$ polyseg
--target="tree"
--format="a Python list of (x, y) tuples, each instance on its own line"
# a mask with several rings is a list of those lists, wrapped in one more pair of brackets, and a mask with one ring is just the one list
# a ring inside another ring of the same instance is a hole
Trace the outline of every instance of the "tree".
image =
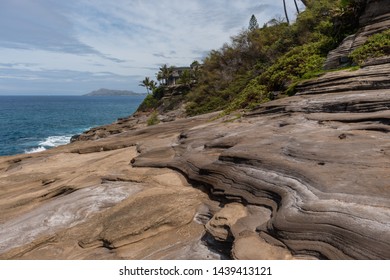
[(149, 77), (145, 77), (145, 79), (138, 85), (141, 86), (142, 86), (146, 88), (147, 92), (147, 94), (149, 94), (149, 90), (153, 90), (152, 91), (156, 88), (156, 84), (157, 85), (155, 81), (151, 80), (150, 79)]
[(310, 4), (310, 0), (301, 0), (301, 1), (305, 6), (306, 7)]
[(296, 0), (294, 0), (294, 2), (298, 15), (300, 13)]
[(157, 87), (157, 82), (156, 82), (153, 80), (151, 80), (149, 86), (149, 88), (153, 93)]
[(191, 63), (190, 68), (193, 69), (198, 69), (200, 65), (200, 63), (196, 60), (195, 60)]
[(288, 24), (289, 24), (289, 20), (287, 11), (286, 4), (285, 0), (283, 0), (284, 10), (286, 19)]
[(259, 28), (259, 26), (256, 18), (255, 15), (252, 14), (251, 19), (250, 17), (249, 25), (248, 29), (251, 31), (252, 31)]
[(190, 71), (186, 69), (186, 70), (183, 71), (180, 77), (180, 83), (181, 83), (189, 87), (191, 86), (191, 83), (192, 79)]
[(200, 70), (200, 63), (196, 60), (192, 62), (190, 66), (191, 70), (191, 75), (193, 80), (196, 82), (199, 80)]
[(163, 66), (158, 69), (160, 70), (157, 75), (157, 79), (161, 79), (166, 86), (168, 84), (168, 80), (170, 76), (171, 76), (173, 71), (173, 67), (168, 67), (167, 64), (164, 64)]
[(161, 86), (163, 82), (163, 79), (161, 71), (159, 71), (156, 75), (157, 81), (158, 81)]

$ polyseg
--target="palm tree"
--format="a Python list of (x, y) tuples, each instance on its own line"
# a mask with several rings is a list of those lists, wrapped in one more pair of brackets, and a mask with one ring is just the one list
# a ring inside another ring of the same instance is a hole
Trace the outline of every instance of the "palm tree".
[(168, 81), (173, 72), (173, 66), (169, 67), (168, 68), (167, 64), (164, 64), (163, 66), (158, 69), (160, 70), (157, 76), (160, 77), (162, 81), (163, 80), (165, 85), (169, 84), (168, 83)]
[(162, 82), (162, 84), (166, 85), (164, 84), (166, 84), (165, 76), (164, 72), (165, 74), (167, 67), (167, 65), (165, 64), (159, 68), (159, 72), (157, 74), (157, 79)]
[(309, 2), (311, 1), (307, 0), (301, 0), (302, 3), (307, 7), (310, 3)]
[(153, 81), (151, 81), (149, 77), (144, 77), (146, 78), (142, 81), (141, 82), (139, 85), (140, 86), (142, 86), (146, 88), (147, 92), (147, 94), (149, 94), (149, 90), (151, 85), (151, 82), (156, 83)]
[(296, 0), (294, 0), (294, 2), (298, 15), (300, 13)]
[(163, 76), (161, 71), (159, 71), (156, 75), (157, 81), (158, 81), (161, 86), (163, 82)]
[(153, 93), (154, 91), (157, 87), (157, 82), (156, 82), (153, 80), (151, 80), (149, 86), (149, 88)]
[[(287, 11), (286, 4), (285, 0), (283, 0), (284, 11), (286, 19), (288, 24), (290, 23), (289, 20), (288, 13)], [(294, 3), (298, 14), (300, 13), (297, 2), (298, 1), (294, 0)], [(309, 2), (307, 1), (309, 0), (303, 0), (302, 3), (306, 6), (307, 6)]]
[(289, 24), (289, 20), (287, 11), (286, 4), (285, 0), (283, 0), (284, 10), (286, 19), (288, 24)]

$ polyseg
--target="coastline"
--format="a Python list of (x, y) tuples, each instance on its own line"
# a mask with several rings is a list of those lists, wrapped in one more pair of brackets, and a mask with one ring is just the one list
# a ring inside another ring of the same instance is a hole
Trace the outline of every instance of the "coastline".
[[(23, 154), (0, 157), (0, 186), (2, 198), (11, 195), (15, 199), (0, 199), (0, 207), (2, 211), (0, 222), (2, 229), (0, 240), (0, 259), (85, 259), (117, 259), (122, 258), (139, 259), (143, 258), (208, 259), (219, 259), (220, 255), (210, 250), (200, 241), (205, 232), (203, 222), (194, 218), (203, 215), (199, 209), (219, 208), (203, 192), (190, 187), (182, 175), (168, 169), (142, 168), (134, 168), (129, 165), (130, 160), (137, 155), (135, 144), (121, 144), (115, 139), (102, 139), (94, 141), (80, 141), (33, 154)], [(100, 227), (101, 231), (95, 237), (91, 236), (91, 228)], [(106, 141), (110, 147), (95, 147), (102, 140)], [(131, 219), (133, 227), (119, 230)], [(166, 203), (155, 204), (156, 199)], [(142, 228), (152, 228), (143, 232)], [(108, 252), (114, 248), (116, 253)], [(36, 248), (36, 242), (42, 244)], [(100, 152), (90, 152), (96, 149)], [(105, 195), (99, 197), (99, 192)], [(128, 215), (134, 211), (134, 216)]]
[[(146, 126), (148, 115), (139, 114), (124, 118), (112, 124), (91, 129), (72, 143), (34, 154), (0, 157), (0, 229), (0, 259), (287, 259), (390, 259), (390, 193), (388, 188), (390, 159), (388, 139), (390, 95), (387, 88), (376, 86), (378, 80), (388, 81), (389, 64), (385, 61), (380, 64), (361, 68), (352, 72), (346, 70), (328, 74), (300, 85), (300, 94), (266, 103), (248, 112), (238, 112), (218, 118), (219, 112), (181, 119), (180, 114), (159, 115), (159, 124)], [(362, 77), (367, 77), (364, 86), (370, 85), (369, 90), (358, 85)], [(34, 217), (39, 217), (39, 227), (34, 222)], [(60, 212), (56, 211), (57, 205), (62, 205)]]
[(1, 123), (0, 138), (2, 144), (0, 148), (0, 155), (9, 155), (35, 151), (41, 151), (45, 149), (49, 149), (59, 145), (68, 143), (71, 137), (76, 134), (79, 134), (90, 128), (116, 121), (120, 117), (127, 116), (133, 113), (141, 102), (143, 97), (94, 97), (72, 96), (0, 96), (0, 119)]
[[(223, 258), (248, 259), (389, 259), (389, 194), (384, 185), (390, 175), (381, 166), (390, 165), (386, 152), (388, 140), (385, 134), (369, 129), (376, 126), (374, 116), (389, 116), (376, 104), (390, 101), (386, 90), (376, 90), (369, 93), (356, 90), (353, 94), (331, 93), (316, 95), (301, 95), (270, 102), (238, 117), (234, 114), (216, 119), (217, 113), (188, 118), (179, 118), (150, 126), (145, 125), (146, 115), (128, 117), (112, 124), (92, 129), (75, 142), (39, 153), (0, 158), (0, 209), (3, 214), (0, 223), (11, 229), (33, 212), (43, 216), (41, 220), (48, 224), (63, 219), (50, 211), (50, 205), (70, 200), (67, 217), (75, 217), (66, 225), (37, 235), (33, 240), (18, 244), (0, 234), (1, 259), (214, 259)], [(359, 131), (359, 122), (353, 112), (333, 112), (331, 122), (327, 113), (319, 113), (315, 109), (330, 103), (337, 109), (337, 102), (354, 102), (364, 97), (364, 102), (378, 109), (374, 112), (362, 113), (366, 129)], [(120, 199), (101, 203), (92, 211), (78, 205), (88, 197), (96, 200), (99, 192), (105, 192), (112, 188), (111, 195)], [(385, 151), (375, 154), (370, 147)], [(82, 212), (70, 210), (77, 208)]]

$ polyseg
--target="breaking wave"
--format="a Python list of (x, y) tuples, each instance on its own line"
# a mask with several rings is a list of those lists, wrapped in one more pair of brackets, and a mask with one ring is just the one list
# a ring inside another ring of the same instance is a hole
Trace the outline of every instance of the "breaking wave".
[(30, 153), (34, 153), (44, 151), (48, 149), (62, 145), (67, 144), (70, 142), (71, 136), (67, 135), (63, 135), (65, 136), (51, 136), (47, 137), (44, 141), (39, 142), (37, 147), (34, 147), (30, 149), (25, 150), (25, 153), (30, 154)]
[(36, 153), (39, 152), (44, 151), (47, 149), (44, 147), (40, 146), (38, 147), (26, 150), (25, 151), (26, 154)]

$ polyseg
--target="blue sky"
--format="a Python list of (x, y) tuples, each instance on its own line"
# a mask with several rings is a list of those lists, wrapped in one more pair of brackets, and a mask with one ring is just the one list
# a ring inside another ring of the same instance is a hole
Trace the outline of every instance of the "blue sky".
[[(210, 50), (219, 48), (233, 36), (248, 26), (251, 15), (255, 14), (260, 25), (274, 18), (282, 17), (283, 11), (282, 0), (113, 0), (0, 0), (0, 95), (17, 94), (60, 94), (73, 95), (84, 94), (102, 87), (113, 89), (132, 90), (138, 92), (145, 90), (137, 85), (144, 77), (148, 76), (154, 79), (159, 67), (163, 64), (182, 66), (188, 65), (195, 60), (201, 61)], [(292, 0), (287, 2), (291, 19), (296, 11)]]

